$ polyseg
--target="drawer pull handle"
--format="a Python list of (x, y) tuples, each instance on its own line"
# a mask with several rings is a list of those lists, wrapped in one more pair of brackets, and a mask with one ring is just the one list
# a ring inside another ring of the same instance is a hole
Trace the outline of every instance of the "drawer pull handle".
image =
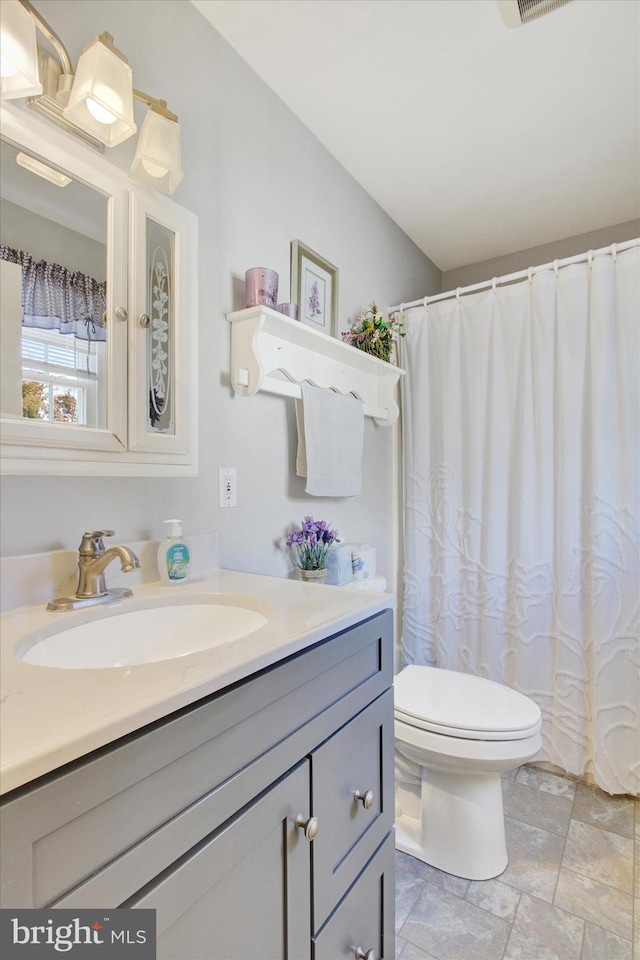
[(138, 317), (139, 323), (142, 327), (147, 328), (150, 326), (151, 322), (150, 316), (144, 313)]
[(128, 312), (126, 308), (120, 306), (115, 309), (115, 315), (117, 319), (124, 322), (128, 320)]
[[(354, 801), (362, 801), (363, 807), (368, 810), (372, 807), (375, 799), (373, 791), (369, 790), (364, 793), (358, 790), (354, 794)], [(367, 960), (372, 960), (367, 953)]]
[(375, 952), (373, 948), (365, 952), (359, 945), (355, 952), (356, 960), (376, 960)]
[(304, 836), (308, 841), (312, 841), (318, 833), (319, 827), (319, 820), (315, 817), (311, 817), (307, 819), (301, 814), (296, 817), (295, 824), (295, 828), (304, 828)]

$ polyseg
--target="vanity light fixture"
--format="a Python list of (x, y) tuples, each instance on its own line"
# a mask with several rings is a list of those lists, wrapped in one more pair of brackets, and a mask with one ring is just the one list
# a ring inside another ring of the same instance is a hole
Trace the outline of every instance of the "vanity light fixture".
[(79, 59), (68, 105), (63, 109), (63, 116), (107, 146), (115, 146), (132, 136), (137, 130), (133, 113), (133, 82), (131, 69), (126, 59), (114, 45), (110, 34), (103, 33), (86, 47)]
[(0, 95), (2, 99), (13, 99), (42, 94), (43, 89), (39, 79), (36, 34), (36, 25), (26, 9), (18, 0), (3, 0), (0, 9), (0, 39), (1, 45), (0, 68)]
[[(12, 70), (11, 64), (17, 59), (16, 49), (33, 53), (36, 28), (51, 42), (58, 60), (39, 49), (39, 80), (45, 79), (45, 90), (41, 81), (29, 88), (14, 88), (2, 81), (2, 98), (30, 97), (29, 103), (66, 131), (99, 150), (119, 144), (137, 132), (133, 107), (134, 98), (150, 106), (143, 125), (130, 176), (165, 193), (172, 194), (183, 178), (180, 149), (180, 132), (177, 116), (169, 111), (165, 102), (134, 89), (131, 69), (125, 57), (114, 45), (110, 34), (103, 33), (89, 44), (80, 56), (75, 74), (68, 54), (61, 40), (28, 0), (2, 0), (2, 69)], [(31, 23), (30, 30), (19, 34), (4, 27), (14, 22), (5, 14), (8, 10), (24, 28), (25, 18)], [(24, 39), (28, 33), (31, 40)]]
[(149, 184), (171, 195), (184, 177), (181, 167), (180, 131), (177, 116), (168, 110), (166, 102), (155, 100), (135, 90), (134, 95), (148, 103), (150, 108), (147, 113), (138, 140), (136, 152), (130, 172), (131, 178)]
[(49, 166), (41, 161), (22, 152), (18, 152), (16, 156), (16, 161), (19, 165), (55, 185), (59, 187), (65, 187), (71, 182), (71, 178)]

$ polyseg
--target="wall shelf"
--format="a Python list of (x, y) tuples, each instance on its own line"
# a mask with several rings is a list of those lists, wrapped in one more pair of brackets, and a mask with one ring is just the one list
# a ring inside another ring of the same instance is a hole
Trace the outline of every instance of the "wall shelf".
[(241, 396), (250, 396), (260, 391), (288, 397), (301, 398), (301, 383), (306, 382), (319, 387), (331, 389), (344, 395), (351, 394), (363, 401), (365, 415), (370, 416), (379, 424), (392, 425), (399, 415), (396, 386), (404, 370), (376, 358), (342, 341), (307, 326), (269, 308), (258, 306), (226, 314), (231, 326), (231, 381), (234, 391)]

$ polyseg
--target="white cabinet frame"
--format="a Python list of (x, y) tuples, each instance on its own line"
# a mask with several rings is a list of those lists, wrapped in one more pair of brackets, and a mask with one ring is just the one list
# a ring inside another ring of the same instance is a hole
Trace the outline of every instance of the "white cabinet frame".
[[(197, 304), (197, 217), (168, 198), (131, 182), (126, 173), (41, 119), (26, 112), (27, 107), (4, 103), (0, 109), (0, 133), (4, 140), (53, 164), (105, 196), (108, 207), (107, 270), (107, 427), (102, 429), (1, 417), (0, 474), (36, 475), (139, 476), (196, 476), (198, 471)], [(175, 233), (174, 354), (176, 382), (174, 432), (170, 435), (148, 431), (149, 404), (146, 371), (149, 332), (139, 324), (139, 316), (146, 311), (146, 266), (145, 219), (148, 215)], [(117, 318), (118, 307), (127, 310), (128, 321)]]

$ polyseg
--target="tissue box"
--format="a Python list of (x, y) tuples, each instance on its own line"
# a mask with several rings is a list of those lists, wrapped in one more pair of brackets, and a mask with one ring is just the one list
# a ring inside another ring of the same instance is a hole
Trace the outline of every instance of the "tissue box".
[(376, 552), (374, 547), (368, 544), (362, 544), (358, 545), (352, 545), (352, 561), (353, 579), (356, 581), (362, 581), (371, 579), (375, 576), (376, 566)]
[(330, 547), (327, 556), (327, 573), (325, 579), (325, 584), (340, 586), (353, 582), (352, 559), (352, 544), (335, 544)]

